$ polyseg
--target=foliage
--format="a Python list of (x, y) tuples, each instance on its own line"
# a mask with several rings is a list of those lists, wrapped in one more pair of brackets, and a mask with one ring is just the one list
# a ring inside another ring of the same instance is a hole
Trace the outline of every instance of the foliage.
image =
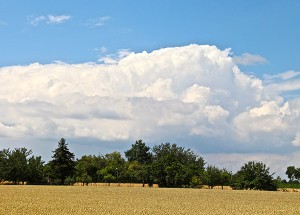
[(300, 168), (295, 168), (295, 166), (288, 166), (286, 172), (286, 174), (290, 180), (291, 181), (298, 180), (299, 182), (300, 178)]
[(142, 140), (138, 140), (132, 145), (131, 149), (125, 151), (125, 155), (128, 161), (127, 170), (127, 174), (129, 178), (130, 182), (136, 182), (143, 183), (143, 187), (145, 183), (151, 184), (152, 182), (152, 177), (150, 172), (151, 168), (150, 168), (152, 161), (152, 155), (150, 151), (150, 147), (146, 146), (146, 145)]
[(4, 149), (0, 151), (0, 181), (2, 181), (7, 180), (8, 176), (9, 168), (8, 157), (10, 153), (9, 149)]
[(204, 169), (204, 160), (189, 149), (185, 150), (183, 147), (179, 147), (175, 144), (166, 143), (154, 146), (153, 150), (154, 154), (153, 161), (151, 168), (156, 182), (160, 187), (178, 187), (189, 186), (193, 176), (199, 176), (203, 173)]
[(32, 153), (32, 151), (25, 148), (16, 148), (12, 151), (5, 149), (0, 152), (0, 181), (3, 180), (11, 181), (15, 184), (27, 182), (29, 184), (40, 184), (45, 183), (43, 162), (40, 156), (36, 157), (33, 156), (29, 157)]
[(229, 172), (226, 168), (224, 168), (220, 170), (220, 179), (219, 184), (222, 188), (222, 190), (224, 186), (229, 186), (231, 184), (232, 174), (233, 173)]
[(282, 182), (277, 184), (278, 188), (285, 188), (296, 189), (300, 189), (300, 183), (284, 183)]
[(125, 155), (129, 162), (137, 161), (138, 163), (143, 164), (147, 164), (151, 163), (152, 159), (152, 155), (150, 152), (150, 147), (146, 146), (144, 142), (141, 141), (143, 140), (139, 140), (135, 142), (129, 150), (125, 151)]
[(58, 142), (58, 146), (53, 153), (54, 153), (52, 157), (54, 159), (50, 161), (50, 165), (55, 175), (59, 180), (60, 178), (60, 183), (61, 185), (65, 184), (65, 181), (67, 177), (71, 177), (74, 175), (75, 169), (75, 160), (74, 162), (75, 155), (69, 151), (68, 147), (67, 146), (68, 144), (66, 143), (64, 138), (60, 138), (62, 139)]
[(73, 178), (75, 177), (67, 176), (69, 177), (66, 177), (64, 181), (64, 185), (75, 185), (73, 184), (77, 181)]
[(233, 177), (232, 187), (235, 189), (266, 190), (277, 190), (277, 186), (272, 176), (272, 175), (274, 175), (269, 173), (269, 169), (266, 165), (261, 162), (257, 162), (251, 161), (242, 166), (241, 168)]
[(210, 165), (204, 168), (205, 163), (202, 157), (200, 157), (191, 150), (179, 147), (175, 144), (166, 143), (154, 146), (151, 154), (150, 149), (142, 140), (136, 141), (129, 150), (125, 151), (125, 155), (127, 161), (122, 157), (121, 153), (116, 151), (103, 156), (85, 155), (75, 161), (75, 155), (69, 151), (67, 144), (63, 138), (58, 142), (58, 146), (53, 152), (52, 160), (45, 164), (40, 156), (32, 156), (32, 151), (25, 148), (17, 148), (13, 150), (6, 149), (0, 150), (0, 181), (9, 181), (16, 184), (22, 183), (33, 184), (52, 184), (71, 185), (76, 182), (81, 182), (84, 186), (92, 182), (105, 182), (109, 184), (113, 182), (140, 183), (152, 185), (156, 183), (161, 187), (190, 187), (199, 188), (206, 184), (210, 187), (231, 185), (233, 189), (276, 190), (277, 186), (285, 188), (299, 188), (300, 169), (293, 166), (288, 167), (286, 173), (290, 180), (288, 183), (280, 178), (273, 180), (273, 174), (269, 174), (269, 169), (263, 163), (254, 161), (244, 164), (238, 172), (234, 175), (226, 169), (219, 169), (218, 167)]
[(105, 164), (104, 162), (105, 162), (104, 158), (102, 156), (98, 156), (84, 155), (78, 160), (77, 160), (75, 168), (76, 170), (76, 179), (77, 181), (87, 185), (92, 182), (97, 182), (98, 180), (98, 178), (97, 171), (103, 168), (104, 168)]
[(46, 182), (46, 180), (44, 172), (44, 161), (42, 161), (41, 156), (37, 156), (37, 157), (32, 156), (28, 161), (28, 174), (27, 183), (30, 184), (45, 184)]
[(203, 179), (206, 185), (208, 185), (210, 189), (213, 189), (214, 186), (221, 186), (223, 190), (223, 186), (227, 186), (230, 185), (231, 181), (231, 173), (226, 169), (220, 169), (215, 166), (208, 165), (204, 173)]
[(215, 186), (219, 184), (220, 178), (220, 171), (217, 167), (213, 166), (211, 166), (209, 165), (206, 169), (206, 170), (204, 175), (206, 184), (208, 185), (211, 190), (214, 186)]
[(103, 178), (106, 183), (108, 183), (109, 186), (111, 184), (109, 183), (115, 182), (116, 178), (116, 177), (111, 174), (107, 173), (106, 173)]
[(208, 185), (211, 190), (214, 186), (216, 186), (220, 184), (221, 176), (220, 171), (217, 167), (209, 165), (208, 165), (204, 173), (204, 180), (206, 185)]
[(25, 148), (17, 148), (12, 151), (12, 152), (8, 154), (8, 172), (7, 179), (16, 183), (21, 182), (22, 182), (23, 185), (26, 180), (28, 175), (28, 158), (27, 158), (32, 152), (30, 149), (29, 151)]
[(202, 188), (203, 187), (203, 183), (200, 177), (198, 176), (193, 176), (191, 180), (190, 185), (192, 188)]
[(103, 157), (105, 165), (104, 165), (102, 169), (98, 170), (97, 173), (100, 177), (103, 180), (108, 183), (115, 181), (119, 182), (122, 181), (122, 178), (125, 174), (125, 161), (122, 157), (120, 153), (121, 152), (114, 152), (107, 154)]

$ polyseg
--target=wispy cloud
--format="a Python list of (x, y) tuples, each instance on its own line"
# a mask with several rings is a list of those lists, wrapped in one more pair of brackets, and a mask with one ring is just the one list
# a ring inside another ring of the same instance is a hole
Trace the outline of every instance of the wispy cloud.
[(93, 27), (100, 27), (105, 25), (111, 18), (112, 17), (106, 16), (97, 18), (91, 19), (89, 19), (85, 24), (86, 26)]
[(41, 15), (43, 16), (29, 16), (27, 19), (31, 25), (36, 26), (42, 23), (51, 24), (61, 24), (65, 22), (70, 19), (71, 19), (71, 16), (67, 15), (58, 15), (60, 16), (49, 15), (45, 16)]
[(71, 18), (71, 16), (67, 15), (53, 16), (55, 15), (48, 15), (48, 22), (46, 23), (53, 24), (60, 24), (65, 22)]
[(294, 94), (299, 95), (300, 91), (300, 71), (287, 71), (285, 72), (273, 75), (264, 75), (264, 79), (263, 81), (265, 85), (265, 89), (270, 95), (270, 93), (277, 94), (284, 94), (294, 96)]
[(268, 62), (265, 58), (259, 55), (256, 55), (248, 53), (245, 53), (241, 55), (243, 56), (234, 56), (233, 59), (234, 63), (238, 64), (239, 65), (249, 65), (264, 64)]
[(36, 17), (32, 16), (29, 16), (27, 19), (31, 25), (36, 26), (40, 23), (45, 21), (46, 19), (46, 17), (44, 16), (34, 16)]
[(291, 70), (289, 71), (288, 71), (281, 73), (273, 75), (265, 75), (264, 78), (269, 81), (271, 82), (271, 81), (275, 82), (273, 81), (283, 80), (287, 80), (296, 78), (300, 76), (300, 71), (295, 71)]
[[(113, 54), (109, 54), (105, 56), (98, 59), (99, 64), (100, 63), (107, 64), (116, 64), (122, 59), (128, 56), (132, 53), (134, 53), (127, 49), (120, 49), (117, 53)], [(104, 47), (102, 47), (101, 50), (102, 53), (104, 53), (108, 50)]]

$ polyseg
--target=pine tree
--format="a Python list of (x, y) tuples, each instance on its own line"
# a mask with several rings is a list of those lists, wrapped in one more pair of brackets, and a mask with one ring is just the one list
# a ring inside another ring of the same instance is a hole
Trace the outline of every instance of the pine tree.
[(50, 165), (55, 175), (55, 177), (59, 179), (61, 185), (65, 184), (65, 181), (67, 177), (71, 177), (74, 175), (75, 169), (75, 155), (69, 151), (67, 144), (64, 138), (60, 138), (62, 139), (58, 142), (58, 146), (53, 153), (54, 153), (52, 157), (53, 159), (54, 160), (50, 161)]

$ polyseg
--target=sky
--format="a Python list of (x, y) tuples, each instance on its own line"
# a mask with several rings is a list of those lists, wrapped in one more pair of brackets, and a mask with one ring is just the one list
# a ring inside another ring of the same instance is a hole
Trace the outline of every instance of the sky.
[(287, 166), (292, 165), (300, 167), (300, 63), (299, 59), (300, 17), (300, 2), (296, 0), (285, 1), (273, 0), (258, 1), (216, 0), (162, 1), (112, 0), (108, 1), (92, 0), (87, 1), (73, 0), (46, 0), (8, 1), (0, 0), (0, 148), (26, 147), (49, 161), (60, 137), (64, 137), (77, 158), (85, 154), (105, 154), (116, 150), (124, 153), (139, 138), (151, 146), (162, 143), (170, 142), (193, 150), (209, 163), (235, 171), (244, 163), (251, 160), (264, 162), (278, 175), (283, 177)]

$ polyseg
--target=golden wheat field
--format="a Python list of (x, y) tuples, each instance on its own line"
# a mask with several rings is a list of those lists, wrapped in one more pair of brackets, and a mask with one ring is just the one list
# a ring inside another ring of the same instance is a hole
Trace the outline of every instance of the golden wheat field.
[(0, 188), (0, 214), (44, 214), (144, 214), (245, 214), (300, 214), (300, 193), (274, 192), (252, 191), (219, 190), (197, 189), (171, 189), (153, 188), (131, 187), (70, 186), (16, 186), (2, 185)]

